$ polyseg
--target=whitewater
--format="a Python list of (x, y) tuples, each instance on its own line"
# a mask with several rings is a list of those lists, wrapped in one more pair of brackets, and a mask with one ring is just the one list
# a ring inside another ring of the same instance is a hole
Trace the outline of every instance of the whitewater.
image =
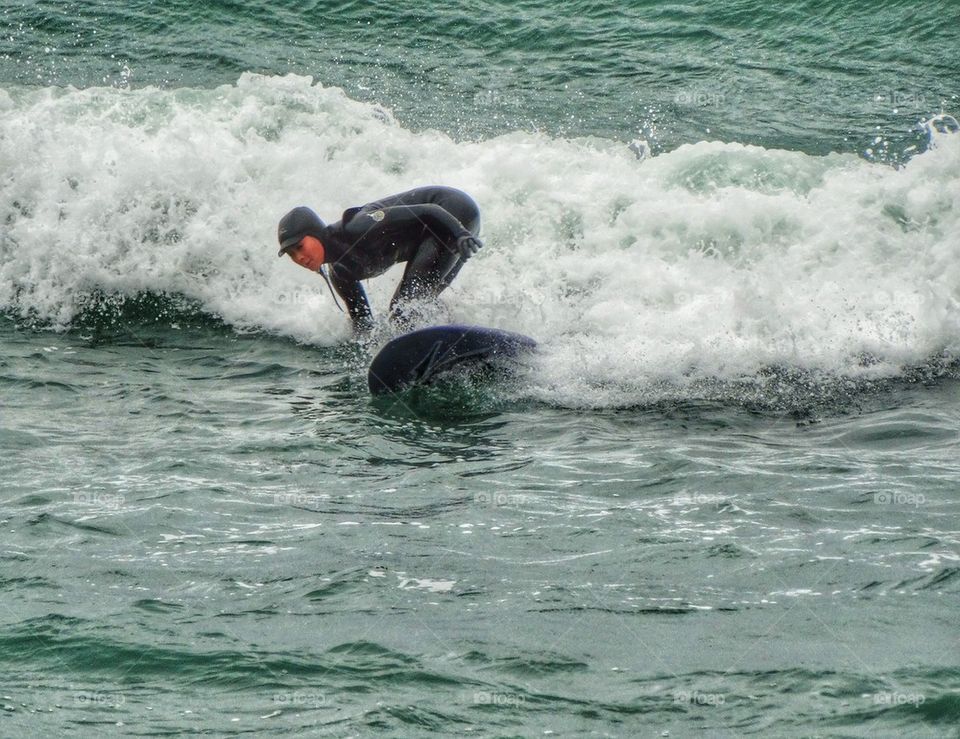
[[(777, 366), (855, 378), (891, 376), (957, 352), (960, 330), (960, 138), (949, 115), (925, 122), (929, 145), (898, 167), (849, 154), (816, 155), (708, 140), (651, 156), (641, 143), (517, 132), (485, 140), (456, 140), (439, 131), (404, 129), (386, 107), (355, 101), (306, 77), (244, 74), (237, 83), (212, 89), (20, 88), (0, 93), (0, 200), (5, 227), (0, 234), (0, 306), (26, 320), (64, 330), (81, 315), (142, 294), (174, 296), (242, 331), (263, 331), (319, 346), (349, 341), (349, 327), (319, 279), (276, 257), (276, 221), (292, 205), (307, 204), (330, 221), (350, 206), (419, 184), (448, 184), (468, 191), (482, 205), (484, 249), (443, 296), (448, 319), (528, 333), (542, 344), (542, 357), (530, 383), (535, 396), (565, 405), (628, 405), (647, 396), (654, 385), (686, 386), (708, 378), (731, 382)], [(400, 268), (367, 285), (375, 311), (383, 315)]]

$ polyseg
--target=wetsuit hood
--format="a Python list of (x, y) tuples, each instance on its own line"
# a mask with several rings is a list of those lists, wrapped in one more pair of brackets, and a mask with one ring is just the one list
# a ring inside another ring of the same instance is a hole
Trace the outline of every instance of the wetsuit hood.
[(303, 237), (308, 235), (313, 236), (322, 240), (326, 227), (325, 223), (320, 219), (314, 211), (307, 207), (301, 206), (291, 210), (280, 220), (278, 228), (278, 238), (280, 246), (278, 256), (282, 256), (291, 248), (300, 242)]

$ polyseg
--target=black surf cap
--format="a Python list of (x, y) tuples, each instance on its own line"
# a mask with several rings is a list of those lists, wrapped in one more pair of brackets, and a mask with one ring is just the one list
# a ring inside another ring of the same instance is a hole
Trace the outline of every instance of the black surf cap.
[(299, 243), (303, 237), (309, 235), (320, 238), (325, 227), (325, 223), (320, 219), (314, 211), (304, 205), (291, 210), (280, 220), (278, 228), (278, 238), (280, 245), (278, 256), (282, 256), (290, 249)]

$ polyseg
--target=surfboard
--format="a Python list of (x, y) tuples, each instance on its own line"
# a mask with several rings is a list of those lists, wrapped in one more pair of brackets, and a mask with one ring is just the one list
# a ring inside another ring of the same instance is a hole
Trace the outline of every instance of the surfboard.
[(515, 357), (536, 347), (536, 342), (531, 338), (520, 334), (487, 327), (464, 325), (440, 325), (416, 330), (394, 338), (381, 348), (370, 364), (368, 372), (368, 384), (372, 395), (393, 393), (416, 386), (427, 385), (456, 368), (490, 363), (494, 358)]

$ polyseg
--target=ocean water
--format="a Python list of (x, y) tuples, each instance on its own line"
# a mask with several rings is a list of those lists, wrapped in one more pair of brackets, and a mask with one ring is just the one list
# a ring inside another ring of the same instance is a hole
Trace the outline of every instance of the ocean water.
[[(470, 2), (451, 7), (310, 3), (291, 8), (239, 1), (208, 3), (87, 2), (0, 3), (0, 694), (0, 735), (645, 736), (959, 736), (960, 714), (960, 430), (960, 5), (734, 1), (720, 4)], [(439, 387), (372, 400), (365, 366), (392, 330), (382, 319), (400, 268), (367, 285), (381, 323), (372, 339), (357, 344), (321, 280), (276, 256), (276, 220), (293, 205), (309, 204), (325, 217), (391, 192), (433, 182), (463, 188), (481, 204), (484, 245), (426, 320), (477, 323), (532, 335), (541, 347), (505, 382), (461, 378)]]

